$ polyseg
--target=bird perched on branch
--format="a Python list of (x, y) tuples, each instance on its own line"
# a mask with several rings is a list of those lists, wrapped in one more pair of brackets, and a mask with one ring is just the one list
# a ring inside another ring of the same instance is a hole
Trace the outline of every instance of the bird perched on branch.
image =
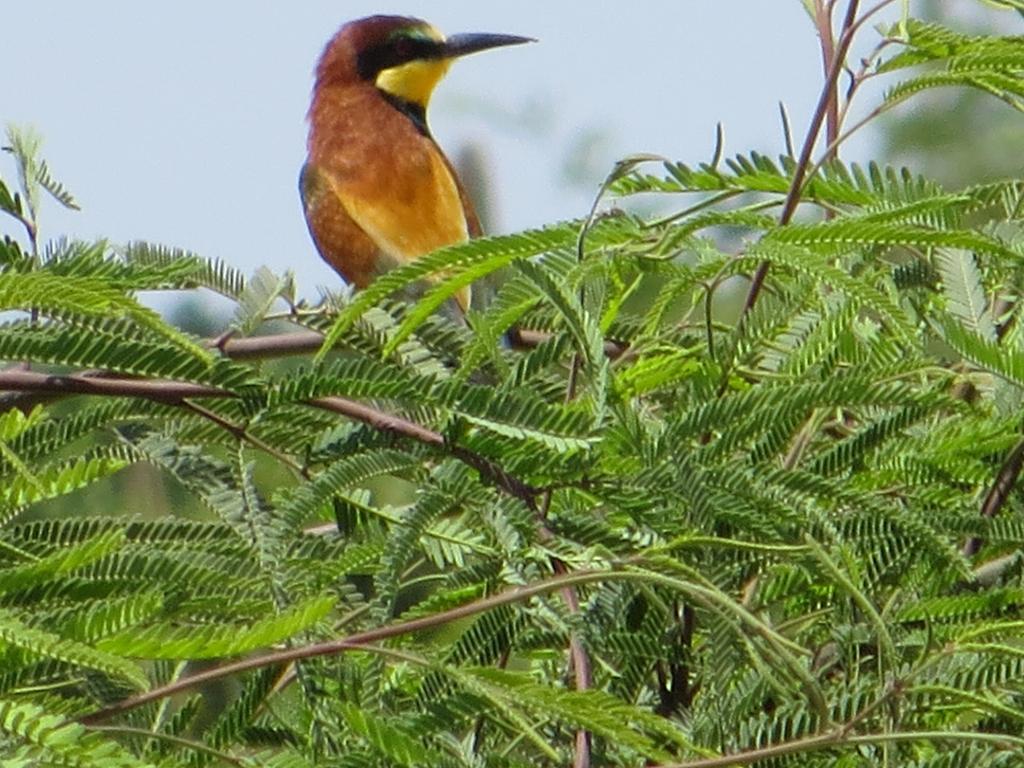
[[(300, 190), (308, 227), (320, 255), (350, 283), (362, 289), (379, 274), (439, 248), (464, 241), (481, 233), (479, 221), (456, 172), (427, 129), (426, 110), (433, 91), (457, 57), (491, 48), (531, 42), (530, 38), (499, 34), (463, 34), (446, 37), (422, 19), (395, 16), (373, 16), (345, 24), (327, 45), (318, 65), (309, 115), (308, 157), (300, 175)], [(468, 288), (455, 297), (461, 311), (466, 312), (470, 297)]]

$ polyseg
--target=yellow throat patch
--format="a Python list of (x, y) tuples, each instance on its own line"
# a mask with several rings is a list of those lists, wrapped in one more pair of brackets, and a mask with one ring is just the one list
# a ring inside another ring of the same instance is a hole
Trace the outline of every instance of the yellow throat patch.
[[(381, 71), (375, 81), (376, 86), (383, 91), (404, 101), (426, 108), (434, 89), (450, 68), (451, 59), (429, 59), (412, 61)], [(442, 33), (430, 25), (421, 28), (420, 33), (439, 42), (444, 40)]]
[(380, 72), (376, 81), (376, 86), (383, 91), (404, 101), (426, 107), (434, 89), (447, 72), (451, 63), (449, 59), (412, 61)]

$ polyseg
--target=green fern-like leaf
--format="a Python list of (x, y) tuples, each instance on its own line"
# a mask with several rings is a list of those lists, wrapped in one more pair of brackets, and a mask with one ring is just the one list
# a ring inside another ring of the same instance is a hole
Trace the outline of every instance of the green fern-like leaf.
[(16, 745), (6, 758), (11, 766), (33, 765), (40, 764), (70, 766), (78, 768), (151, 768), (151, 764), (139, 760), (118, 744), (97, 733), (89, 733), (83, 726), (69, 721), (61, 715), (48, 713), (42, 707), (29, 703), (0, 699), (0, 732), (15, 740)]
[(0, 310), (36, 310), (44, 314), (50, 313), (65, 317), (72, 315), (101, 320), (120, 318), (132, 321), (203, 361), (211, 361), (211, 354), (181, 332), (168, 325), (153, 311), (140, 305), (132, 298), (112, 288), (103, 281), (91, 279), (68, 281), (61, 276), (42, 272), (24, 274), (0, 273)]
[(148, 678), (138, 666), (116, 654), (106, 652), (82, 643), (27, 625), (12, 612), (0, 610), (0, 642), (9, 649), (19, 649), (31, 658), (41, 658), (57, 660), (67, 664), (97, 670), (129, 683), (140, 690), (149, 686)]
[(139, 658), (158, 659), (218, 658), (238, 655), (260, 648), (264, 648), (310, 628), (326, 616), (334, 606), (334, 598), (316, 598), (295, 607), (286, 613), (257, 622), (247, 627), (215, 626), (192, 626), (188, 627), (156, 626), (104, 638), (98, 642), (98, 648), (110, 653), (129, 655)]
[(367, 309), (389, 294), (420, 279), (443, 272), (455, 276), (463, 270), (485, 261), (496, 269), (513, 261), (526, 259), (557, 248), (570, 246), (576, 234), (572, 224), (552, 229), (471, 241), (465, 244), (448, 247), (414, 261), (381, 277), (370, 287), (362, 292), (340, 315), (326, 336), (320, 357), (334, 345), (349, 326)]

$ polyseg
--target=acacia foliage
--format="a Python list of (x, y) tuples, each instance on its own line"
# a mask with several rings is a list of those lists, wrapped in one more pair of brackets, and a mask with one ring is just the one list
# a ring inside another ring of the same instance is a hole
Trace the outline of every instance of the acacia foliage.
[[(40, 249), (34, 219), (43, 191), (72, 206), (23, 134), (14, 134), (20, 184), (0, 184), (0, 207), (26, 230), (28, 248), (9, 236), (0, 246), (0, 308), (23, 313), (0, 325), (0, 389), (10, 389), (0, 421), (0, 743), (7, 765), (564, 766), (587, 752), (594, 765), (711, 764), (724, 753), (797, 766), (996, 766), (1019, 764), (1024, 703), (1024, 501), (1016, 487), (1024, 455), (1021, 415), (1024, 369), (1020, 308), (1024, 182), (1014, 179), (950, 191), (909, 170), (827, 161), (809, 170), (795, 157), (746, 154), (693, 167), (673, 162), (651, 176), (624, 162), (607, 182), (612, 194), (668, 196), (673, 213), (655, 218), (616, 212), (446, 249), (389, 274), (351, 300), (330, 295), (316, 308), (294, 302), (290, 280), (262, 271), (248, 280), (226, 265), (157, 247), (58, 242)], [(1024, 71), (1019, 39), (967, 36), (908, 19), (890, 34), (870, 72), (907, 71), (882, 104), (943, 84), (978, 87), (1016, 105)], [(172, 328), (136, 299), (139, 291), (211, 289), (235, 301), (234, 338), (257, 334), (268, 317), (327, 337), (320, 350), (295, 364), (240, 355)], [(144, 498), (120, 496), (101, 514), (76, 514), (80, 490), (136, 465), (153, 467), (176, 484), (202, 514), (149, 516)], [(432, 313), (465, 284), (501, 268), (508, 272), (492, 303), (461, 328)], [(250, 663), (223, 681), (96, 717), (98, 711), (234, 658)], [(761, 268), (768, 280), (741, 314), (722, 306)], [(392, 302), (391, 294), (432, 277), (419, 302)], [(512, 350), (498, 341), (511, 328), (539, 332)], [(63, 514), (37, 520), (35, 504), (64, 498)], [(799, 223), (780, 213), (798, 191)]]

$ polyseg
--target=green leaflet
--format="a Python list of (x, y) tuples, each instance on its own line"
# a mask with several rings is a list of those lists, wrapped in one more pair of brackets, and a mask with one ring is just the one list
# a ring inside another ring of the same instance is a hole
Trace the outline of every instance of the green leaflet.
[(97, 368), (125, 374), (203, 383), (227, 389), (244, 388), (251, 385), (257, 380), (252, 370), (223, 359), (210, 360), (207, 356), (200, 358), (188, 350), (169, 344), (154, 344), (151, 339), (136, 338), (138, 327), (128, 321), (111, 323), (100, 321), (88, 328), (39, 328), (23, 322), (0, 327), (0, 358), (91, 368)]
[(1024, 353), (1016, 349), (1004, 347), (996, 342), (977, 335), (953, 320), (949, 320), (940, 326), (942, 339), (967, 359), (979, 366), (1002, 377), (1018, 387), (1024, 386)]
[(33, 503), (65, 495), (95, 482), (116, 472), (126, 466), (126, 462), (116, 459), (102, 457), (93, 459), (81, 459), (73, 463), (54, 466), (45, 466), (29, 474), (21, 474), (8, 480), (4, 485), (0, 486), (0, 514), (4, 510), (16, 510)]
[(114, 318), (129, 319), (147, 330), (200, 359), (208, 362), (212, 360), (211, 354), (181, 332), (167, 324), (153, 311), (143, 306), (129, 296), (111, 287), (107, 282), (90, 278), (83, 278), (72, 281), (61, 276), (40, 271), (20, 274), (6, 272), (0, 273), (0, 310), (37, 310), (44, 314), (52, 313), (58, 316), (64, 313), (76, 314), (96, 320)]
[[(557, 248), (569, 246), (576, 236), (572, 224), (547, 230), (538, 230), (521, 234), (481, 239), (439, 250), (392, 271), (375, 281), (373, 285), (361, 292), (339, 315), (326, 337), (318, 359), (322, 359), (349, 326), (367, 309), (389, 294), (420, 279), (441, 273), (456, 277), (466, 270), (485, 261), (495, 269), (518, 259), (525, 259)], [(444, 297), (439, 294), (432, 297), (431, 301), (444, 302)]]
[(121, 655), (82, 643), (27, 625), (10, 611), (0, 609), (0, 646), (4, 651), (19, 650), (30, 659), (51, 659), (70, 665), (101, 671), (130, 684), (137, 689), (143, 690), (149, 687), (149, 681), (142, 669)]
[(44, 255), (44, 264), (48, 272), (66, 277), (83, 277), (101, 280), (122, 291), (167, 290), (192, 286), (203, 267), (203, 261), (197, 256), (180, 251), (167, 251), (165, 258), (148, 260), (137, 256), (144, 246), (129, 246), (122, 250), (116, 248), (112, 254), (107, 243), (102, 241), (95, 243), (73, 241), (53, 243), (48, 246)]
[(157, 625), (104, 638), (98, 642), (97, 647), (107, 652), (151, 659), (208, 659), (240, 655), (253, 650), (270, 646), (310, 628), (323, 619), (334, 606), (333, 598), (324, 597), (311, 599), (278, 616), (271, 617), (245, 627), (218, 625), (176, 627), (168, 625)]
[(948, 311), (955, 317), (960, 320), (967, 329), (990, 342), (996, 340), (996, 331), (975, 256), (968, 251), (939, 249), (936, 253), (936, 263), (942, 279), (943, 287), (948, 303)]
[(238, 270), (220, 260), (206, 259), (195, 253), (140, 241), (135, 241), (124, 247), (124, 256), (129, 263), (145, 269), (165, 270), (170, 269), (180, 269), (182, 264), (188, 265), (189, 269), (183, 283), (184, 287), (202, 286), (228, 297), (236, 298), (242, 294), (246, 286), (245, 276)]
[(118, 550), (124, 546), (126, 539), (124, 531), (112, 530), (83, 541), (72, 546), (61, 549), (48, 556), (37, 559), (27, 564), (13, 567), (0, 569), (0, 592), (22, 589), (53, 578), (69, 574)]
[(120, 745), (98, 733), (89, 733), (83, 726), (68, 720), (62, 715), (48, 712), (39, 705), (0, 699), (0, 733), (15, 740), (16, 747), (5, 755), (5, 763), (12, 767), (37, 765), (41, 763), (74, 766), (78, 768), (151, 768), (152, 763), (138, 759)]
[(583, 727), (600, 736), (640, 754), (654, 755), (659, 760), (670, 760), (671, 753), (660, 750), (656, 743), (662, 739), (674, 741), (677, 746), (691, 747), (677, 730), (667, 726), (665, 721), (640, 708), (630, 706), (600, 691), (575, 691), (560, 689), (539, 684), (527, 676), (497, 669), (476, 667), (462, 670), (462, 675), (509, 704), (525, 708), (546, 718), (561, 721), (573, 726)]
[(407, 766), (430, 766), (438, 764), (442, 757), (435, 751), (424, 746), (413, 728), (397, 726), (394, 718), (385, 719), (379, 718), (352, 704), (342, 704), (341, 709), (344, 719), (352, 731), (368, 743), (375, 751), (392, 764)]
[(275, 275), (265, 266), (256, 271), (252, 278), (246, 281), (244, 288), (237, 296), (237, 309), (231, 326), (242, 335), (248, 335), (264, 322), (265, 316), (269, 314), (279, 299), (290, 299), (294, 293), (293, 279), (289, 273), (282, 276)]

